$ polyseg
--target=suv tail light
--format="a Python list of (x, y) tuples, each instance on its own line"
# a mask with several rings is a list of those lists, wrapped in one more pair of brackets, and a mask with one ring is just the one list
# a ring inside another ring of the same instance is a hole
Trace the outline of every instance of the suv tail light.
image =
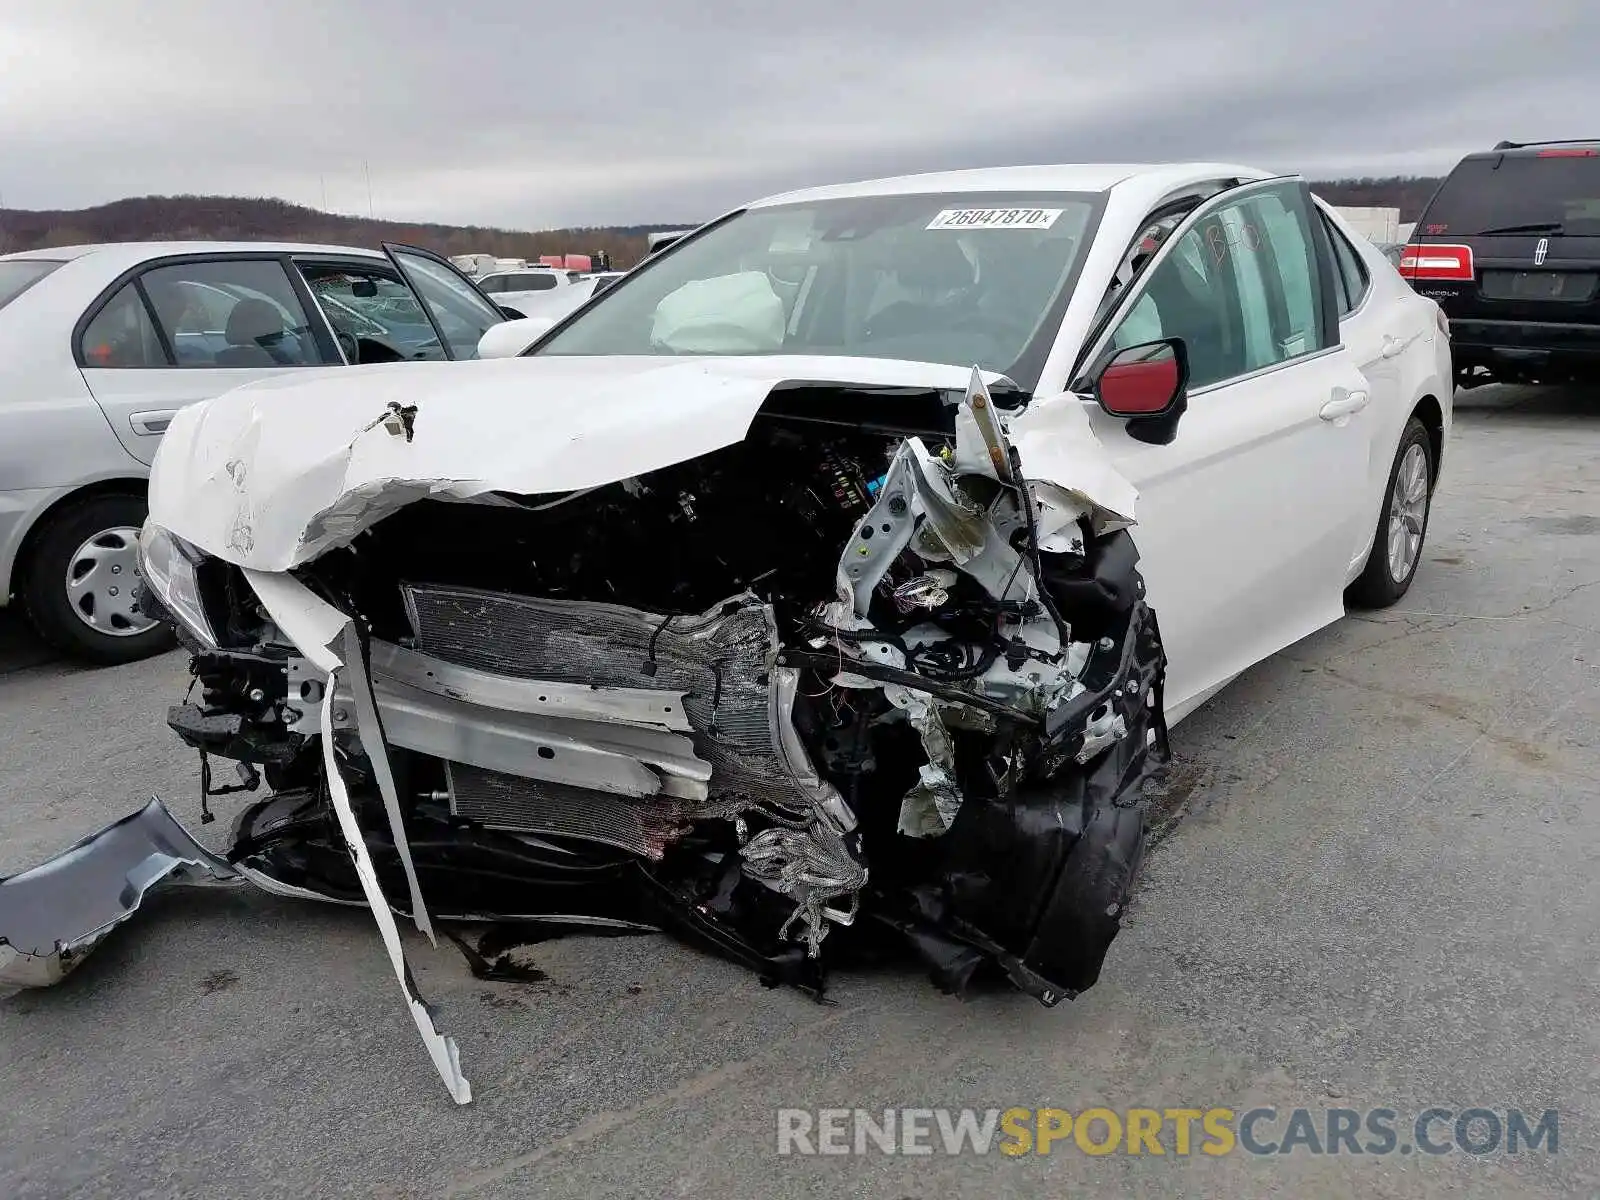
[(1471, 281), (1475, 276), (1472, 247), (1465, 245), (1429, 244), (1408, 244), (1403, 248), (1399, 263), (1399, 273), (1405, 278), (1413, 280), (1438, 280)]

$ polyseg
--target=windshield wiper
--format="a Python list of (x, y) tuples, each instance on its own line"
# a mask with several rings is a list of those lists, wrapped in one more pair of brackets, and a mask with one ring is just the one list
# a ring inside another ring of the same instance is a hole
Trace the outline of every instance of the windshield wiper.
[(1559, 222), (1542, 222), (1503, 226), (1480, 230), (1475, 236), (1482, 236), (1528, 234), (1562, 234), (1565, 226)]

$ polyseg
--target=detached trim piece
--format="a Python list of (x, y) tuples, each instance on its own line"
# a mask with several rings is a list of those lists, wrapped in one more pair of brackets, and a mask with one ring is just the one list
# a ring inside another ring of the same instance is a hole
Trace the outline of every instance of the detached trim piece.
[[(393, 912), (378, 880), (367, 844), (356, 820), (336, 752), (331, 705), (323, 705), (321, 727), (323, 757), (330, 797), (357, 875), (417, 1029), (438, 1073), (458, 1105), (472, 1102), (471, 1085), (461, 1071), (459, 1049), (454, 1040), (440, 1033), (434, 1024), (430, 1008), (418, 993), (413, 975), (405, 957)], [(330, 674), (330, 691), (337, 680), (337, 671)]]
[[(353, 622), (347, 622), (340, 640), (353, 697), (357, 721), (356, 732), (370, 763), (384, 803), (392, 835), (407, 883), (413, 920), (418, 930), (436, 947), (437, 940), (420, 891), (420, 885), (410, 851), (392, 768), (389, 760), (382, 722), (365, 663), (365, 651), (359, 634)], [(331, 676), (327, 689), (332, 693), (333, 683)], [(324, 734), (331, 727), (325, 722)]]
[(205, 848), (184, 829), (159, 799), (154, 798), (142, 809), (85, 838), (51, 860), (0, 881), (0, 995), (21, 988), (50, 986), (68, 975), (104, 937), (134, 914), (148, 894), (168, 885), (237, 885), (242, 881), (228, 863)]

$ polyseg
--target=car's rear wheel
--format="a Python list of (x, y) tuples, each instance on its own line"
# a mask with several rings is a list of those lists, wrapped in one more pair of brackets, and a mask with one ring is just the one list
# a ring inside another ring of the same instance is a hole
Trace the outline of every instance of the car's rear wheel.
[(146, 501), (133, 495), (104, 495), (85, 499), (46, 518), (23, 568), (21, 590), (24, 606), (43, 640), (70, 657), (103, 664), (129, 663), (170, 648), (174, 641), (170, 628), (139, 612), (133, 594), (139, 580), (137, 537), (146, 515)]
[(1347, 600), (1358, 607), (1379, 608), (1394, 604), (1408, 591), (1420, 561), (1430, 513), (1434, 469), (1432, 445), (1427, 429), (1415, 416), (1406, 425), (1392, 465), (1372, 549), (1362, 573), (1348, 590)]

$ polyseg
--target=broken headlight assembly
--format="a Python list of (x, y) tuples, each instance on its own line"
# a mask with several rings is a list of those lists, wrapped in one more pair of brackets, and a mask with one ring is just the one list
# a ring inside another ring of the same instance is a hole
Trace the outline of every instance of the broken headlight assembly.
[(218, 639), (202, 599), (198, 572), (207, 557), (201, 551), (147, 519), (138, 537), (138, 563), (145, 586), (172, 618), (194, 639), (207, 648), (217, 648)]

